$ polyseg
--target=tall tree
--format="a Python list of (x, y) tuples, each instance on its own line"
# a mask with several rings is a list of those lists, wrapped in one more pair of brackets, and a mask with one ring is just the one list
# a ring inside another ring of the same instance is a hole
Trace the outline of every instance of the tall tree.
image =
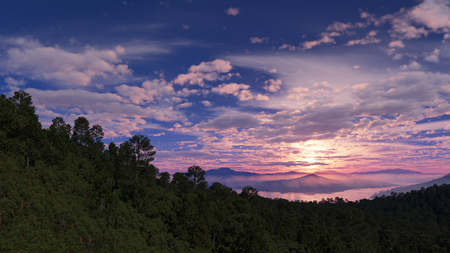
[(184, 174), (188, 177), (190, 182), (191, 181), (194, 185), (194, 188), (201, 186), (200, 188), (206, 188), (207, 184), (207, 183), (205, 180), (205, 172), (201, 167), (197, 165), (193, 165), (188, 168), (188, 172)]
[(84, 145), (89, 137), (89, 121), (84, 117), (79, 117), (75, 120), (74, 124), (73, 133), (73, 139), (78, 142), (79, 142)]

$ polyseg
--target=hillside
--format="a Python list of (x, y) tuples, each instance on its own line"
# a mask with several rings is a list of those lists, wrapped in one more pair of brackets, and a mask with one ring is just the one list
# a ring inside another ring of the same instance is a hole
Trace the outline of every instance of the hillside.
[[(205, 171), (198, 165), (189, 166), (184, 173), (169, 174), (152, 165), (155, 153), (148, 137), (137, 134), (119, 145), (110, 142), (106, 150), (102, 141), (103, 134), (102, 127), (98, 125), (91, 126), (85, 117), (75, 119), (73, 127), (60, 117), (55, 118), (49, 128), (42, 128), (29, 94), (17, 91), (13, 97), (0, 96), (0, 242), (3, 250), (14, 252), (89, 252), (102, 253), (121, 252), (189, 252), (196, 253), (277, 252), (447, 252), (450, 248), (450, 227), (447, 221), (450, 216), (450, 185), (435, 186), (404, 194), (354, 202), (349, 202), (339, 198), (308, 202), (263, 198), (258, 195), (258, 190), (250, 186), (244, 187), (240, 195), (228, 186), (218, 183), (209, 184), (205, 179)], [(325, 179), (316, 175), (309, 175), (300, 180), (317, 183)]]
[(381, 191), (378, 193), (373, 195), (372, 198), (376, 197), (380, 197), (384, 195), (386, 196), (390, 196), (392, 192), (393, 193), (404, 193), (409, 192), (415, 190), (419, 190), (422, 188), (426, 188), (431, 187), (434, 185), (450, 184), (450, 174), (447, 174), (446, 176), (433, 180), (424, 183), (407, 186), (401, 187), (392, 188), (391, 190)]

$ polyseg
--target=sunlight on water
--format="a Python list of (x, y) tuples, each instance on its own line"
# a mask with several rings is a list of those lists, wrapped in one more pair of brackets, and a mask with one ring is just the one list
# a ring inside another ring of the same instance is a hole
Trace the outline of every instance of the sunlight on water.
[(319, 201), (323, 199), (339, 197), (343, 198), (344, 200), (347, 199), (350, 201), (354, 201), (366, 198), (366, 199), (370, 199), (374, 194), (384, 190), (389, 190), (394, 187), (388, 187), (384, 188), (377, 188), (355, 189), (349, 190), (327, 194), (320, 193), (318, 194), (294, 193), (289, 193), (269, 192), (259, 191), (258, 194), (263, 197), (272, 198), (279, 198), (286, 199), (292, 201), (298, 200), (309, 201), (315, 201), (313, 200)]

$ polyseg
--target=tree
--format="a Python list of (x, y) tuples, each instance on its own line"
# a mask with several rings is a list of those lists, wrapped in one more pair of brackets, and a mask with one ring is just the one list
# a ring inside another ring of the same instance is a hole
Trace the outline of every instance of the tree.
[(240, 194), (240, 196), (247, 197), (248, 197), (258, 196), (258, 191), (254, 188), (251, 186), (247, 186), (243, 188)]
[(50, 127), (50, 128), (54, 127), (56, 132), (60, 134), (65, 134), (69, 136), (70, 136), (71, 132), (71, 128), (70, 124), (66, 124), (62, 117), (56, 117), (56, 118), (52, 120), (52, 124)]
[(27, 92), (20, 90), (22, 91), (16, 91), (14, 92), (14, 96), (9, 99), (15, 104), (17, 110), (20, 106), (21, 105), (25, 105), (31, 107), (34, 111), (34, 107), (32, 107), (32, 98)]
[(74, 124), (73, 133), (73, 139), (76, 141), (81, 143), (82, 144), (86, 144), (86, 142), (89, 137), (89, 121), (84, 117), (79, 117), (75, 120)]
[(193, 165), (188, 168), (188, 172), (184, 174), (188, 177), (190, 182), (191, 181), (194, 185), (194, 188), (197, 188), (199, 186), (203, 186), (200, 188), (206, 188), (207, 183), (204, 176), (205, 175), (205, 171), (199, 166), (197, 165)]

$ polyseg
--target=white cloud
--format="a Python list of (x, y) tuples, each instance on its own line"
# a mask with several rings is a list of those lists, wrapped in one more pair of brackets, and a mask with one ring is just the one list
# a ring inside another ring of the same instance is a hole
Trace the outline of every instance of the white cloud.
[(22, 86), (26, 84), (27, 82), (25, 80), (21, 79), (17, 80), (11, 77), (6, 77), (4, 80), (5, 83), (8, 84), (8, 88), (11, 90), (19, 89), (18, 88), (17, 86)]
[(234, 16), (238, 15), (240, 12), (239, 8), (229, 7), (231, 8), (226, 9), (225, 12), (226, 14)]
[(89, 120), (91, 124), (101, 124), (105, 129), (105, 137), (112, 138), (120, 136), (131, 136), (130, 132), (139, 131), (145, 128), (163, 129), (163, 127), (148, 122), (144, 119), (154, 119), (160, 121), (170, 122), (176, 120), (181, 120), (184, 118), (178, 112), (164, 109), (157, 109), (146, 106), (140, 106), (128, 103), (128, 100), (123, 98), (116, 94), (91, 92), (82, 90), (41, 90), (30, 88), (25, 90), (33, 97), (33, 103), (40, 112), (44, 112), (43, 116), (47, 115), (52, 117), (56, 115), (51, 115), (51, 109), (56, 108), (60, 111), (66, 111), (67, 113), (62, 115), (66, 122), (71, 122), (80, 116), (85, 116)]
[(22, 76), (30, 79), (46, 81), (50, 81), (59, 84), (85, 86), (90, 85), (92, 80), (97, 79), (112, 82), (117, 82), (117, 80), (123, 80), (132, 73), (127, 64), (120, 64), (119, 54), (124, 53), (124, 47), (118, 46), (113, 50), (97, 50), (93, 48), (85, 48), (84, 51), (77, 53), (68, 52), (58, 47), (45, 47), (41, 45), (36, 41), (28, 38), (16, 38), (7, 40), (9, 47), (6, 51), (5, 57), (0, 60), (0, 69), (8, 73)]
[(164, 80), (162, 79), (155, 79), (151, 81), (146, 80), (142, 83), (142, 87), (129, 86), (124, 84), (115, 88), (116, 90), (121, 96), (128, 97), (131, 102), (135, 104), (143, 104), (156, 101), (154, 100), (166, 95), (170, 95), (174, 93), (173, 87)]
[[(282, 88), (279, 86), (282, 85), (282, 81), (279, 79), (268, 79), (270, 80), (266, 81), (265, 82), (266, 85), (262, 88), (265, 89), (267, 91), (271, 92), (275, 92)], [(267, 84), (271, 83), (270, 84), (270, 85)]]
[(433, 52), (425, 57), (425, 60), (431, 62), (438, 63), (439, 61), (439, 55), (440, 51), (439, 49), (435, 49)]
[(250, 39), (251, 43), (255, 44), (256, 43), (261, 43), (265, 42), (267, 43), (269, 39), (269, 37), (265, 38), (251, 37)]
[(277, 73), (277, 69), (276, 68), (272, 68), (274, 69), (269, 70), (269, 73)]
[(266, 95), (258, 94), (255, 99), (258, 101), (267, 101), (271, 99), (267, 96)]

